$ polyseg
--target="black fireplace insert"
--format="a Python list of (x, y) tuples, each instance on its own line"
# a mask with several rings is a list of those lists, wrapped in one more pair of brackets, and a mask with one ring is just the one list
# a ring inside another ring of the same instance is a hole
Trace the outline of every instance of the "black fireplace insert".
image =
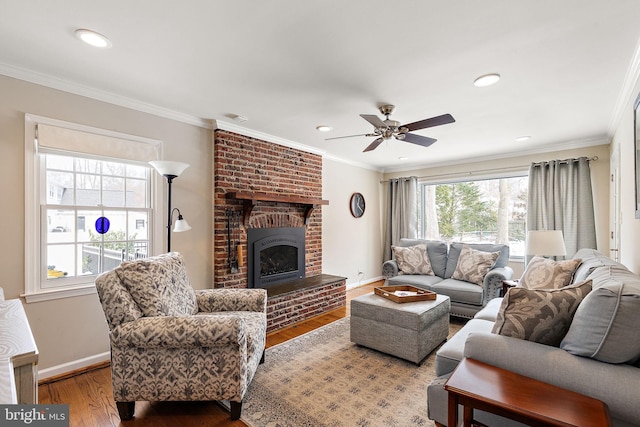
[(285, 228), (251, 228), (247, 230), (248, 244), (248, 288), (267, 288), (272, 285), (303, 278), (305, 277), (305, 227), (287, 227)]

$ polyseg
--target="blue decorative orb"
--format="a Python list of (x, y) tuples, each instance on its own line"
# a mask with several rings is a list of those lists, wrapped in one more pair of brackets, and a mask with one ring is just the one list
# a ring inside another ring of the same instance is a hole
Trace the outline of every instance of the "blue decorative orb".
[(110, 222), (108, 218), (104, 217), (100, 217), (96, 220), (95, 225), (96, 231), (101, 234), (104, 234), (108, 232), (110, 227)]

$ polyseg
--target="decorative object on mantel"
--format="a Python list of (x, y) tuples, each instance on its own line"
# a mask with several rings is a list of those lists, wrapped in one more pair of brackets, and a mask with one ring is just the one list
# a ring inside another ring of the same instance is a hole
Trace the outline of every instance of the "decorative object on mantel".
[(171, 252), (171, 230), (173, 211), (178, 210), (178, 219), (175, 225), (174, 232), (181, 232), (190, 230), (191, 228), (177, 208), (172, 210), (172, 181), (181, 175), (190, 165), (186, 163), (173, 161), (150, 161), (149, 163), (163, 176), (166, 178), (168, 185), (167, 201), (168, 205), (167, 246), (167, 252)]
[(225, 214), (227, 221), (228, 256), (229, 269), (232, 274), (238, 273), (240, 264), (242, 261), (242, 246), (239, 244), (236, 246), (235, 242), (239, 242), (240, 238), (236, 235), (239, 233), (239, 225), (238, 223), (240, 212), (234, 211), (230, 209), (226, 209)]
[(275, 194), (271, 193), (251, 192), (230, 191), (225, 194), (226, 199), (233, 199), (243, 201), (243, 226), (248, 229), (249, 218), (253, 209), (260, 201), (265, 202), (271, 202), (295, 204), (305, 205), (304, 223), (306, 226), (314, 209), (320, 205), (328, 205), (330, 201), (315, 198), (293, 195)]

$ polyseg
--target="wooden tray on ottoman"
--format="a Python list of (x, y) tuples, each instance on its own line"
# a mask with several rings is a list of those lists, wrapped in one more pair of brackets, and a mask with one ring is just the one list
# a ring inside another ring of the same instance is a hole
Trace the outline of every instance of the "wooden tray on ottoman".
[[(425, 290), (409, 285), (400, 285), (398, 286), (387, 286), (374, 288), (375, 294), (395, 302), (400, 303), (414, 302), (418, 301), (435, 300), (438, 295), (434, 292)], [(402, 293), (406, 292), (412, 294), (404, 295), (399, 295), (395, 292)]]

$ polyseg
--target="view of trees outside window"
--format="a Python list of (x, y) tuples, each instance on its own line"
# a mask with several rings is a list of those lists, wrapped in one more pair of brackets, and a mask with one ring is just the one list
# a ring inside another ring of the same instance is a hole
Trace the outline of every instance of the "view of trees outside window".
[[(150, 187), (148, 167), (108, 161), (57, 155), (47, 154), (43, 155), (46, 173), (45, 191), (46, 201), (42, 214), (43, 237), (45, 241), (44, 261), (46, 268), (46, 281), (52, 286), (58, 286), (67, 279), (80, 276), (95, 275), (117, 266), (123, 261), (147, 256), (149, 247)], [(100, 217), (108, 220), (98, 222)]]
[(420, 197), (420, 228), (419, 233), (422, 238), (430, 240), (444, 240), (450, 243), (454, 241), (472, 243), (501, 243), (510, 245), (510, 257), (524, 256), (524, 246), (526, 231), (526, 207), (528, 184), (528, 176), (437, 184), (423, 184), (419, 185)]

